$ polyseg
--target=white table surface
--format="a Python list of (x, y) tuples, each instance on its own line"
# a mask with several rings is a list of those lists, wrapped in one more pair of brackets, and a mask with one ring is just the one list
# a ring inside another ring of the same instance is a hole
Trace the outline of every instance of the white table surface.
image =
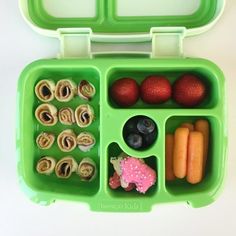
[(1, 83), (0, 120), (0, 236), (29, 236), (92, 235), (139, 235), (236, 235), (236, 112), (236, 27), (236, 0), (228, 0), (224, 15), (217, 25), (210, 31), (202, 35), (185, 40), (184, 47), (185, 54), (189, 56), (206, 58), (218, 64), (224, 71), (227, 83), (229, 130), (229, 141), (227, 171), (227, 177), (224, 191), (215, 203), (207, 207), (199, 209), (192, 209), (186, 204), (158, 205), (154, 207), (152, 212), (147, 214), (119, 214), (97, 213), (90, 212), (87, 206), (68, 202), (58, 202), (48, 207), (42, 207), (31, 202), (21, 191), (17, 183), (16, 166), (15, 137), (16, 93), (18, 77), (23, 68), (29, 63), (40, 58), (50, 58), (55, 56), (59, 50), (57, 40), (41, 36), (32, 31), (23, 20), (18, 9), (17, 1), (0, 0), (0, 79)]

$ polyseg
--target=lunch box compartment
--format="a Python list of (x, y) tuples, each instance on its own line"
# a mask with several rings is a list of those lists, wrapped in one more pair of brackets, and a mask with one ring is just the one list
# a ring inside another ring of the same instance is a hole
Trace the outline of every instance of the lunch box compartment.
[(222, 136), (218, 132), (220, 129), (221, 124), (222, 126), (221, 120), (211, 116), (204, 117), (204, 116), (175, 116), (169, 118), (166, 124), (166, 133), (170, 133), (174, 134), (175, 130), (179, 127), (184, 123), (190, 123), (194, 124), (196, 121), (201, 119), (209, 121), (210, 132), (209, 137), (209, 149), (208, 156), (206, 164), (205, 174), (202, 180), (199, 184), (193, 185), (188, 183), (185, 178), (181, 180), (177, 179), (173, 181), (166, 181), (166, 186), (167, 190), (173, 195), (182, 195), (187, 196), (195, 193), (206, 192), (210, 194), (213, 191), (218, 188), (219, 183), (221, 178), (221, 173), (220, 168), (221, 170), (223, 164), (220, 150), (220, 141)]
[[(206, 86), (207, 90), (207, 95), (203, 102), (194, 109), (203, 108), (201, 109), (214, 108), (218, 101), (219, 97), (219, 84), (217, 83), (217, 79), (214, 74), (210, 71), (206, 69), (202, 68), (188, 66), (186, 67), (180, 63), (179, 65), (175, 65), (175, 69), (170, 67), (168, 68), (157, 67), (151, 68), (147, 67), (143, 68), (138, 67), (120, 68), (113, 68), (109, 71), (108, 78), (108, 95), (109, 93), (109, 89), (114, 82), (119, 79), (124, 78), (131, 78), (136, 80), (140, 86), (143, 80), (149, 76), (162, 76), (168, 79), (173, 87), (174, 83), (178, 79), (183, 75), (190, 74), (198, 76)], [(174, 108), (185, 109), (185, 107), (179, 105), (171, 98), (166, 102), (162, 104), (155, 105), (151, 105), (143, 102), (140, 97), (137, 103), (133, 106), (125, 108), (123, 109), (167, 109)], [(111, 99), (113, 98), (109, 97), (109, 103), (112, 107), (117, 108), (121, 108)]]
[[(118, 198), (144, 198), (152, 196), (156, 194), (158, 190), (158, 174), (157, 176), (157, 180), (156, 184), (149, 189), (145, 194), (141, 194), (136, 191), (135, 189), (130, 192), (126, 192), (125, 190), (120, 187), (118, 189), (114, 190), (109, 187), (109, 184), (108, 187), (108, 192), (111, 197)], [(108, 170), (108, 184), (109, 182), (109, 178), (114, 175), (114, 170), (113, 166), (110, 162), (110, 158), (119, 156), (123, 151), (119, 146), (117, 143), (111, 143), (108, 148), (108, 164), (107, 162)], [(157, 162), (158, 162), (157, 158), (154, 156), (150, 156), (152, 157), (142, 158), (143, 160), (144, 158), (145, 163), (158, 173), (157, 170), (158, 170), (158, 166)]]
[[(100, 161), (99, 143), (100, 139), (99, 128), (100, 118), (99, 103), (100, 97), (99, 80), (100, 80), (98, 71), (93, 68), (85, 68), (75, 67), (73, 68), (65, 63), (62, 65), (50, 66), (45, 63), (44, 66), (38, 66), (29, 71), (22, 82), (22, 93), (24, 94), (21, 108), (24, 121), (22, 125), (24, 130), (24, 141), (22, 145), (24, 146), (24, 163), (23, 176), (28, 185), (36, 191), (48, 191), (55, 194), (59, 193), (77, 195), (86, 195), (88, 196), (96, 194), (99, 188), (99, 172), (94, 182), (83, 182), (74, 172), (68, 180), (60, 179), (56, 177), (55, 173), (49, 176), (45, 176), (41, 175), (36, 172), (36, 166), (38, 161), (41, 157), (48, 156), (55, 158), (58, 162), (62, 157), (71, 156), (79, 163), (84, 158), (89, 156), (96, 164), (99, 171)], [(65, 107), (69, 107), (74, 110), (81, 104), (90, 104), (94, 109), (96, 119), (88, 128), (80, 128), (77, 124), (69, 125), (62, 125), (59, 120), (55, 126), (47, 127), (38, 122), (35, 117), (35, 111), (38, 106), (43, 103), (36, 97), (34, 89), (36, 85), (40, 80), (47, 79), (54, 81), (55, 83), (60, 80), (65, 78), (75, 82), (77, 85), (81, 80), (85, 79), (93, 84), (96, 89), (96, 94), (91, 102), (82, 100), (77, 94), (70, 102), (60, 102), (55, 99), (48, 103), (55, 105), (59, 111), (59, 109)], [(66, 153), (60, 150), (57, 143), (57, 136), (66, 129), (71, 129), (77, 136), (80, 132), (87, 131), (92, 133), (96, 140), (96, 145), (88, 153), (81, 152), (77, 146), (73, 151)], [(41, 132), (48, 132), (55, 135), (55, 140), (53, 146), (47, 150), (42, 150), (37, 147), (36, 141), (37, 137)]]

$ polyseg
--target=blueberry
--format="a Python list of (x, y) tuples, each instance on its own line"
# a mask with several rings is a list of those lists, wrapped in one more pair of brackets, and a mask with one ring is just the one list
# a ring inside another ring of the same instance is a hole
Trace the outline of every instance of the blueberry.
[(149, 134), (151, 133), (155, 130), (156, 126), (154, 122), (150, 119), (146, 118), (141, 118), (138, 123), (137, 126), (138, 131), (141, 133), (147, 135), (145, 134)]
[(143, 138), (143, 148), (150, 147), (156, 140), (157, 136), (157, 132), (155, 131), (149, 134), (144, 135)]
[(139, 132), (137, 128), (137, 119), (133, 118), (129, 120), (126, 124), (124, 128), (124, 132), (125, 136), (127, 136), (132, 133), (138, 134)]
[(133, 132), (131, 135), (130, 133), (126, 139), (127, 144), (132, 148), (137, 149), (143, 148), (142, 147), (143, 143), (143, 139), (141, 135), (137, 134), (133, 134)]

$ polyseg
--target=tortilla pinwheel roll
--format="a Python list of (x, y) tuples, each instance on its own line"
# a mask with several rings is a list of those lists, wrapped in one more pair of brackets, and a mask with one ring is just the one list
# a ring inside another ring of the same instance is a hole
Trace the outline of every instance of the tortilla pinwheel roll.
[(57, 162), (55, 169), (55, 172), (58, 178), (68, 179), (72, 174), (74, 172), (75, 172), (78, 166), (77, 162), (75, 161), (73, 157), (69, 156), (62, 158), (61, 160)]
[(70, 108), (68, 107), (66, 107), (59, 110), (59, 120), (62, 124), (67, 125), (73, 125), (71, 124), (75, 123), (74, 111)]
[(50, 175), (54, 171), (56, 164), (56, 162), (54, 158), (45, 156), (46, 157), (43, 157), (38, 161), (36, 169), (38, 173), (46, 175)]
[(86, 152), (90, 151), (95, 144), (96, 142), (95, 138), (91, 133), (87, 132), (84, 132), (80, 133), (77, 137), (77, 142), (78, 146), (81, 151)]
[(36, 118), (42, 125), (47, 126), (53, 126), (57, 123), (58, 119), (57, 114), (57, 109), (54, 105), (48, 104), (42, 104), (38, 106), (35, 112), (35, 116)]
[(44, 102), (49, 102), (53, 100), (54, 99), (55, 83), (53, 81), (49, 80), (40, 80), (35, 87), (35, 93), (39, 100), (40, 100)]
[(57, 138), (57, 142), (59, 147), (61, 151), (65, 152), (69, 152), (72, 151), (76, 148), (77, 144), (76, 136), (72, 130), (68, 129), (69, 130), (63, 130), (65, 131), (61, 132)]
[(54, 135), (50, 133), (42, 132), (43, 133), (39, 134), (36, 140), (37, 146), (41, 149), (47, 149), (51, 148), (51, 147), (53, 144), (55, 140), (55, 136)]
[(96, 90), (94, 86), (89, 82), (85, 80), (82, 80), (79, 85), (78, 88), (78, 94), (80, 98), (86, 100), (90, 101), (94, 96), (96, 92)]
[(88, 158), (84, 158), (80, 163), (77, 169), (77, 173), (81, 178), (84, 181), (91, 181), (96, 177), (97, 173), (97, 168), (95, 163), (92, 159)]
[(76, 93), (77, 88), (76, 84), (72, 81), (68, 79), (64, 79), (57, 82), (55, 90), (55, 96), (58, 101), (63, 102), (67, 102), (73, 99)]
[(94, 116), (94, 111), (92, 107), (89, 105), (85, 104), (77, 107), (75, 111), (75, 119), (78, 126), (82, 128), (88, 127), (93, 121), (95, 117)]

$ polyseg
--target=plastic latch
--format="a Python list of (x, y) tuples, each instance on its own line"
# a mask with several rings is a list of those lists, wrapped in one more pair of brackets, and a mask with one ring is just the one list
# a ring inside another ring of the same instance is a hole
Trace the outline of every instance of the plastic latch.
[(182, 57), (184, 56), (183, 49), (183, 40), (186, 34), (186, 28), (184, 27), (160, 27), (156, 28), (152, 28), (151, 32), (152, 36), (152, 49), (151, 58), (159, 58)]
[(58, 32), (61, 45), (61, 48), (59, 57), (62, 58), (90, 58), (92, 57), (91, 50), (91, 29), (85, 28), (66, 28), (61, 29), (58, 29)]

